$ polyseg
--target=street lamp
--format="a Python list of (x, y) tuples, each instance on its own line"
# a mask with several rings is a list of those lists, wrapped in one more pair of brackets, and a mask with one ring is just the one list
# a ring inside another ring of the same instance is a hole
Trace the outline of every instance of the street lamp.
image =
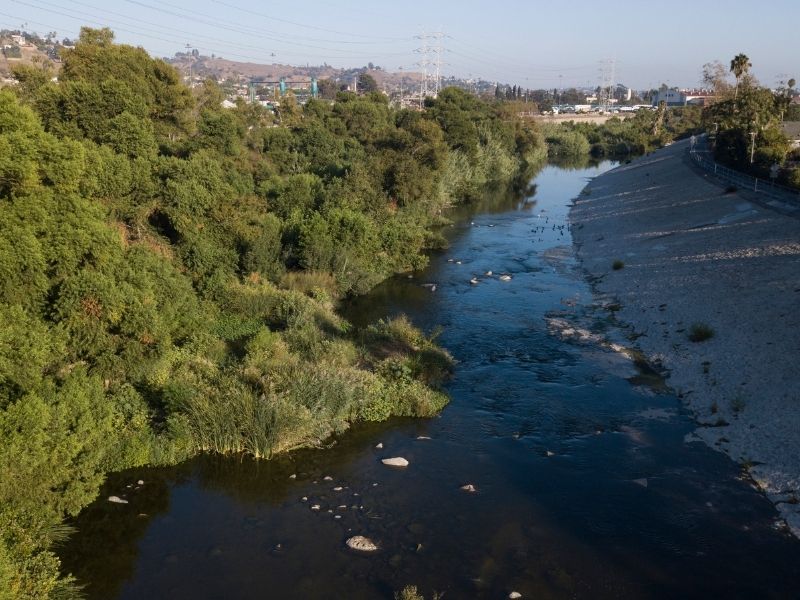
[(751, 166), (754, 162), (755, 139), (756, 138), (757, 132), (753, 131), (750, 132), (751, 139), (751, 143), (750, 162)]

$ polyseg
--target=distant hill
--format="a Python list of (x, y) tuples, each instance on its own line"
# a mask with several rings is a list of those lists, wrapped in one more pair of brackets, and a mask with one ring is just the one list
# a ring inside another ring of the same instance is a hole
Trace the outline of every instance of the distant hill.
[(57, 71), (60, 67), (60, 62), (58, 54), (63, 45), (55, 40), (46, 40), (32, 34), (22, 33), (18, 31), (0, 30), (0, 76), (6, 78), (10, 76), (12, 68), (16, 65), (40, 64), (45, 61), (49, 61)]
[(345, 83), (349, 83), (360, 74), (366, 72), (374, 78), (380, 88), (390, 91), (398, 90), (402, 86), (407, 89), (418, 84), (422, 79), (422, 74), (415, 72), (388, 72), (378, 67), (370, 69), (366, 67), (345, 69), (336, 68), (329, 65), (313, 66), (296, 66), (276, 63), (268, 64), (234, 61), (217, 57), (211, 57), (188, 53), (177, 53), (174, 57), (164, 59), (185, 74), (191, 74), (212, 78), (218, 81), (239, 81), (244, 82), (255, 79), (277, 80), (284, 77), (288, 81), (307, 79), (313, 77), (320, 79), (329, 79)]

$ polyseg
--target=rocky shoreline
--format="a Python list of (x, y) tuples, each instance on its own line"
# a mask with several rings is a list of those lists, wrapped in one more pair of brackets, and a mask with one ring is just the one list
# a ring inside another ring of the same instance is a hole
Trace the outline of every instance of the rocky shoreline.
[[(690, 164), (687, 142), (681, 142), (620, 166), (594, 179), (575, 201), (569, 215), (577, 257), (598, 294), (613, 297), (620, 307), (615, 316), (634, 330), (638, 347), (652, 363), (662, 365), (669, 373), (668, 383), (692, 412), (700, 426), (686, 441), (701, 441), (739, 461), (777, 507), (794, 535), (800, 536), (800, 304), (800, 210), (774, 210), (755, 195), (729, 189)], [(690, 340), (693, 326), (704, 329), (709, 338), (699, 342)]]

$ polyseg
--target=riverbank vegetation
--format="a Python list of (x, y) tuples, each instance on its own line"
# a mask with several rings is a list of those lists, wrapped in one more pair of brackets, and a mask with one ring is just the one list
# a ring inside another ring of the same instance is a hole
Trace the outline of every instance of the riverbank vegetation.
[(709, 63), (706, 67), (706, 80), (715, 90), (716, 101), (704, 110), (703, 119), (705, 129), (711, 134), (715, 159), (738, 170), (766, 179), (770, 177), (773, 166), (778, 165), (777, 178), (781, 183), (800, 188), (800, 149), (793, 150), (782, 128), (785, 121), (800, 121), (800, 106), (791, 103), (796, 92), (794, 79), (787, 79), (774, 90), (760, 85), (750, 73), (751, 64), (747, 55), (739, 54), (731, 60), (729, 72), (735, 77), (735, 85), (728, 82), (728, 73), (722, 63)]
[(61, 519), (76, 514), (96, 497), (105, 473), (139, 465), (172, 463), (203, 451), (248, 453), (259, 457), (319, 443), (357, 421), (435, 414), (447, 401), (438, 387), (452, 366), (449, 355), (402, 317), (356, 330), (333, 310), (339, 297), (365, 292), (387, 276), (425, 266), (427, 251), (445, 244), (437, 229), (450, 205), (480, 197), (487, 188), (526, 182), (529, 170), (547, 156), (542, 136), (502, 108), (455, 89), (445, 90), (421, 112), (391, 110), (383, 94), (339, 94), (334, 104), (311, 100), (301, 108), (287, 95), (276, 115), (252, 104), (223, 109), (221, 92), (212, 82), (190, 91), (172, 68), (139, 48), (114, 44), (111, 31), (84, 29), (76, 48), (65, 51), (58, 83), (45, 68), (19, 68), (15, 90), (0, 90), (0, 466), (0, 598), (40, 598), (74, 596), (74, 580), (61, 574), (53, 546), (67, 535)]
[(590, 155), (596, 158), (608, 157), (617, 159), (644, 154), (675, 140), (685, 138), (701, 131), (701, 108), (691, 106), (667, 109), (664, 105), (655, 110), (639, 110), (633, 116), (625, 118), (612, 117), (602, 124), (572, 121), (558, 124), (543, 125), (542, 132), (547, 142), (549, 157), (557, 159)]

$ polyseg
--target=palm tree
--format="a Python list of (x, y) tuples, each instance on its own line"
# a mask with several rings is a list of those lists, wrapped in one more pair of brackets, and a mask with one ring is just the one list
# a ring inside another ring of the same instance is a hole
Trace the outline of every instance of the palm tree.
[(734, 75), (736, 79), (735, 98), (738, 96), (738, 88), (741, 77), (747, 73), (752, 66), (746, 54), (740, 53), (731, 60), (730, 66), (730, 70)]

